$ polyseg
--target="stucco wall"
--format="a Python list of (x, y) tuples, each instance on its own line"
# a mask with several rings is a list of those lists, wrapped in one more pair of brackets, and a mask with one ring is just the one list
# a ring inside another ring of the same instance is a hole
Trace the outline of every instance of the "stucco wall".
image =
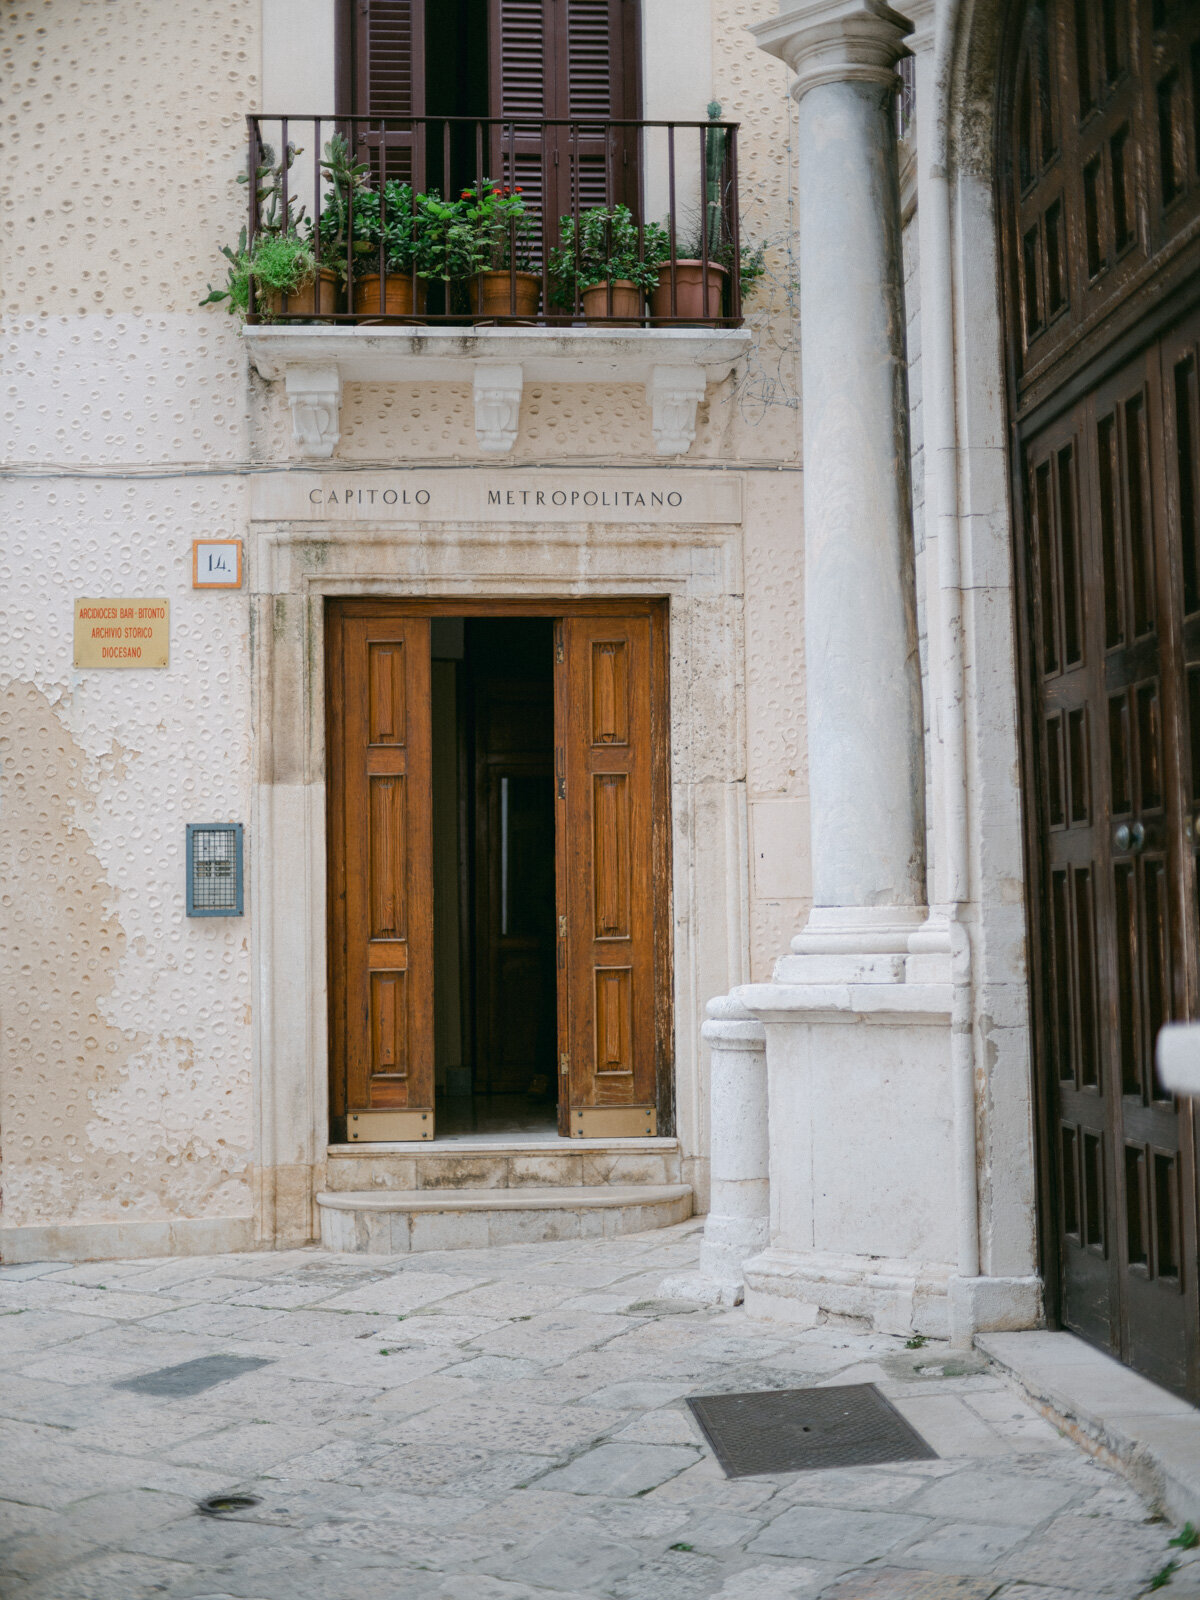
[[(35, 1229), (46, 1252), (194, 1249), (250, 1242), (256, 1201), (256, 1071), (250, 977), (257, 927), (253, 895), (241, 922), (184, 918), (183, 855), (185, 822), (251, 818), (253, 649), (249, 596), (190, 589), (191, 539), (201, 535), (246, 536), (249, 475), (293, 462), (290, 423), (279, 388), (250, 375), (233, 319), (196, 303), (224, 271), (217, 245), (235, 239), (243, 216), (244, 112), (259, 107), (264, 41), (261, 0), (218, 0), (186, 8), (154, 0), (43, 0), (2, 10), (7, 160), (2, 320), (7, 481), (0, 562), (0, 860), (4, 883), (0, 929), (0, 1176), (4, 1231)], [(697, 50), (696, 118), (712, 93), (742, 126), (741, 173), (747, 232), (771, 242), (770, 274), (751, 314), (758, 338), (746, 374), (710, 392), (687, 464), (746, 468), (744, 670), (725, 692), (724, 734), (747, 790), (751, 865), (744, 943), (713, 988), (765, 973), (803, 916), (807, 897), (797, 383), (789, 282), (791, 122), (786, 69), (757, 51), (743, 29), (755, 7), (713, 0), (710, 53)], [(347, 388), (339, 460), (408, 464), (479, 460), (468, 388), (439, 384)], [(638, 389), (529, 386), (513, 463), (652, 460), (646, 398)], [(71, 663), (71, 600), (81, 595), (167, 596), (172, 604), (170, 668), (164, 671), (76, 672)], [(267, 63), (268, 82), (294, 72), (294, 39)], [(703, 1104), (703, 1069), (691, 1043), (692, 1101)], [(697, 1110), (689, 1138), (699, 1159), (707, 1133)], [(658, 20), (682, 8), (688, 0), (653, 0)], [(708, 995), (693, 995), (689, 1040)]]
[[(192, 537), (239, 530), (242, 480), (193, 469), (235, 469), (246, 453), (246, 381), (232, 331), (194, 308), (208, 274), (208, 240), (231, 229), (239, 207), (227, 178), (242, 141), (242, 112), (257, 93), (258, 45), (254, 6), (227, 0), (201, 7), (60, 0), (3, 8), (7, 162), (3, 323), (6, 456), (20, 474), (3, 488), (0, 798), (5, 913), (0, 919), (0, 1128), (5, 1226), (154, 1223), (161, 1247), (198, 1247), (206, 1237), (242, 1237), (237, 1228), (205, 1232), (205, 1221), (249, 1216), (252, 1144), (249, 923), (187, 921), (182, 913), (184, 823), (245, 815), (249, 778), (247, 607), (189, 589)], [(169, 671), (76, 673), (70, 661), (73, 596), (168, 595), (173, 609)], [(101, 1251), (131, 1233), (89, 1237)], [(167, 173), (183, 175), (184, 204)]]

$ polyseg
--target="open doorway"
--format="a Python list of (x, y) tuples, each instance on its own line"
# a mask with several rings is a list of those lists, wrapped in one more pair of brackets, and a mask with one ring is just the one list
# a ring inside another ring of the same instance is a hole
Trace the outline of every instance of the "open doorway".
[(653, 1136), (671, 1103), (670, 881), (666, 606), (655, 600), (575, 600), (446, 602), (348, 597), (327, 605), (330, 1105), (332, 1137), (371, 1142), (425, 1140), (454, 1134), (497, 1139)]
[(557, 1124), (553, 621), (545, 617), (437, 617), (431, 623), (435, 992), (434, 1027), (436, 1117), (439, 1134), (553, 1135)]

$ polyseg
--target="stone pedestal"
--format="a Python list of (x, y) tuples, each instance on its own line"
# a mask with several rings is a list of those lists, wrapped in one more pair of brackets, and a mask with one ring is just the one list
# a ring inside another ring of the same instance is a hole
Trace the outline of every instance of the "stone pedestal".
[(710, 1000), (702, 1033), (710, 1049), (710, 1201), (700, 1253), (700, 1273), (667, 1278), (659, 1291), (666, 1297), (694, 1300), (710, 1304), (738, 1304), (744, 1296), (743, 1263), (768, 1243), (768, 1117), (765, 1043), (763, 1025), (731, 995)]
[(948, 1285), (956, 1264), (955, 1130), (950, 1046), (953, 991), (948, 928), (930, 924), (925, 906), (923, 721), (915, 607), (895, 113), (896, 64), (912, 26), (880, 0), (805, 0), (752, 32), (795, 70), (799, 109), (798, 216), (803, 409), (806, 690), (812, 826), (813, 910), (769, 982), (733, 993), (764, 1024), (769, 1079), (771, 1242), (745, 1269), (747, 1305), (757, 1312), (811, 1323), (824, 1311), (861, 1317), (890, 1332), (949, 1332)]

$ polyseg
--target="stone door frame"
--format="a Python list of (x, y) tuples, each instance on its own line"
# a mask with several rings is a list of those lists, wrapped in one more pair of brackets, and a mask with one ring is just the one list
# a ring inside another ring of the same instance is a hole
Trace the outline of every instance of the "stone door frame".
[[(670, 607), (671, 819), (673, 861), (676, 1132), (699, 1206), (707, 1198), (708, 1096), (699, 1030), (706, 998), (747, 972), (749, 907), (746, 804), (742, 546), (741, 525), (420, 523), (415, 521), (308, 522), (271, 517), (271, 482), (255, 481), (247, 559), (251, 594), (253, 795), (248, 856), (254, 996), (255, 1236), (261, 1246), (291, 1247), (314, 1238), (314, 1195), (323, 1181), (328, 1125), (324, 602), (334, 596), (418, 599), (667, 598)], [(696, 915), (701, 902), (718, 914)]]

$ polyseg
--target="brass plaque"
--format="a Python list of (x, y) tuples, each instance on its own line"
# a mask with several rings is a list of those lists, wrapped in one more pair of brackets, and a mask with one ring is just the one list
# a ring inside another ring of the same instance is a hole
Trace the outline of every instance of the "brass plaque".
[(169, 601), (164, 598), (81, 598), (74, 602), (74, 665), (78, 668), (166, 668), (169, 663)]
[(403, 1142), (433, 1139), (434, 1129), (434, 1111), (430, 1110), (393, 1110), (363, 1111), (347, 1114), (347, 1136), (349, 1142)]
[(570, 1115), (571, 1136), (583, 1138), (616, 1138), (655, 1137), (657, 1132), (657, 1116), (655, 1107), (593, 1107), (573, 1110)]

